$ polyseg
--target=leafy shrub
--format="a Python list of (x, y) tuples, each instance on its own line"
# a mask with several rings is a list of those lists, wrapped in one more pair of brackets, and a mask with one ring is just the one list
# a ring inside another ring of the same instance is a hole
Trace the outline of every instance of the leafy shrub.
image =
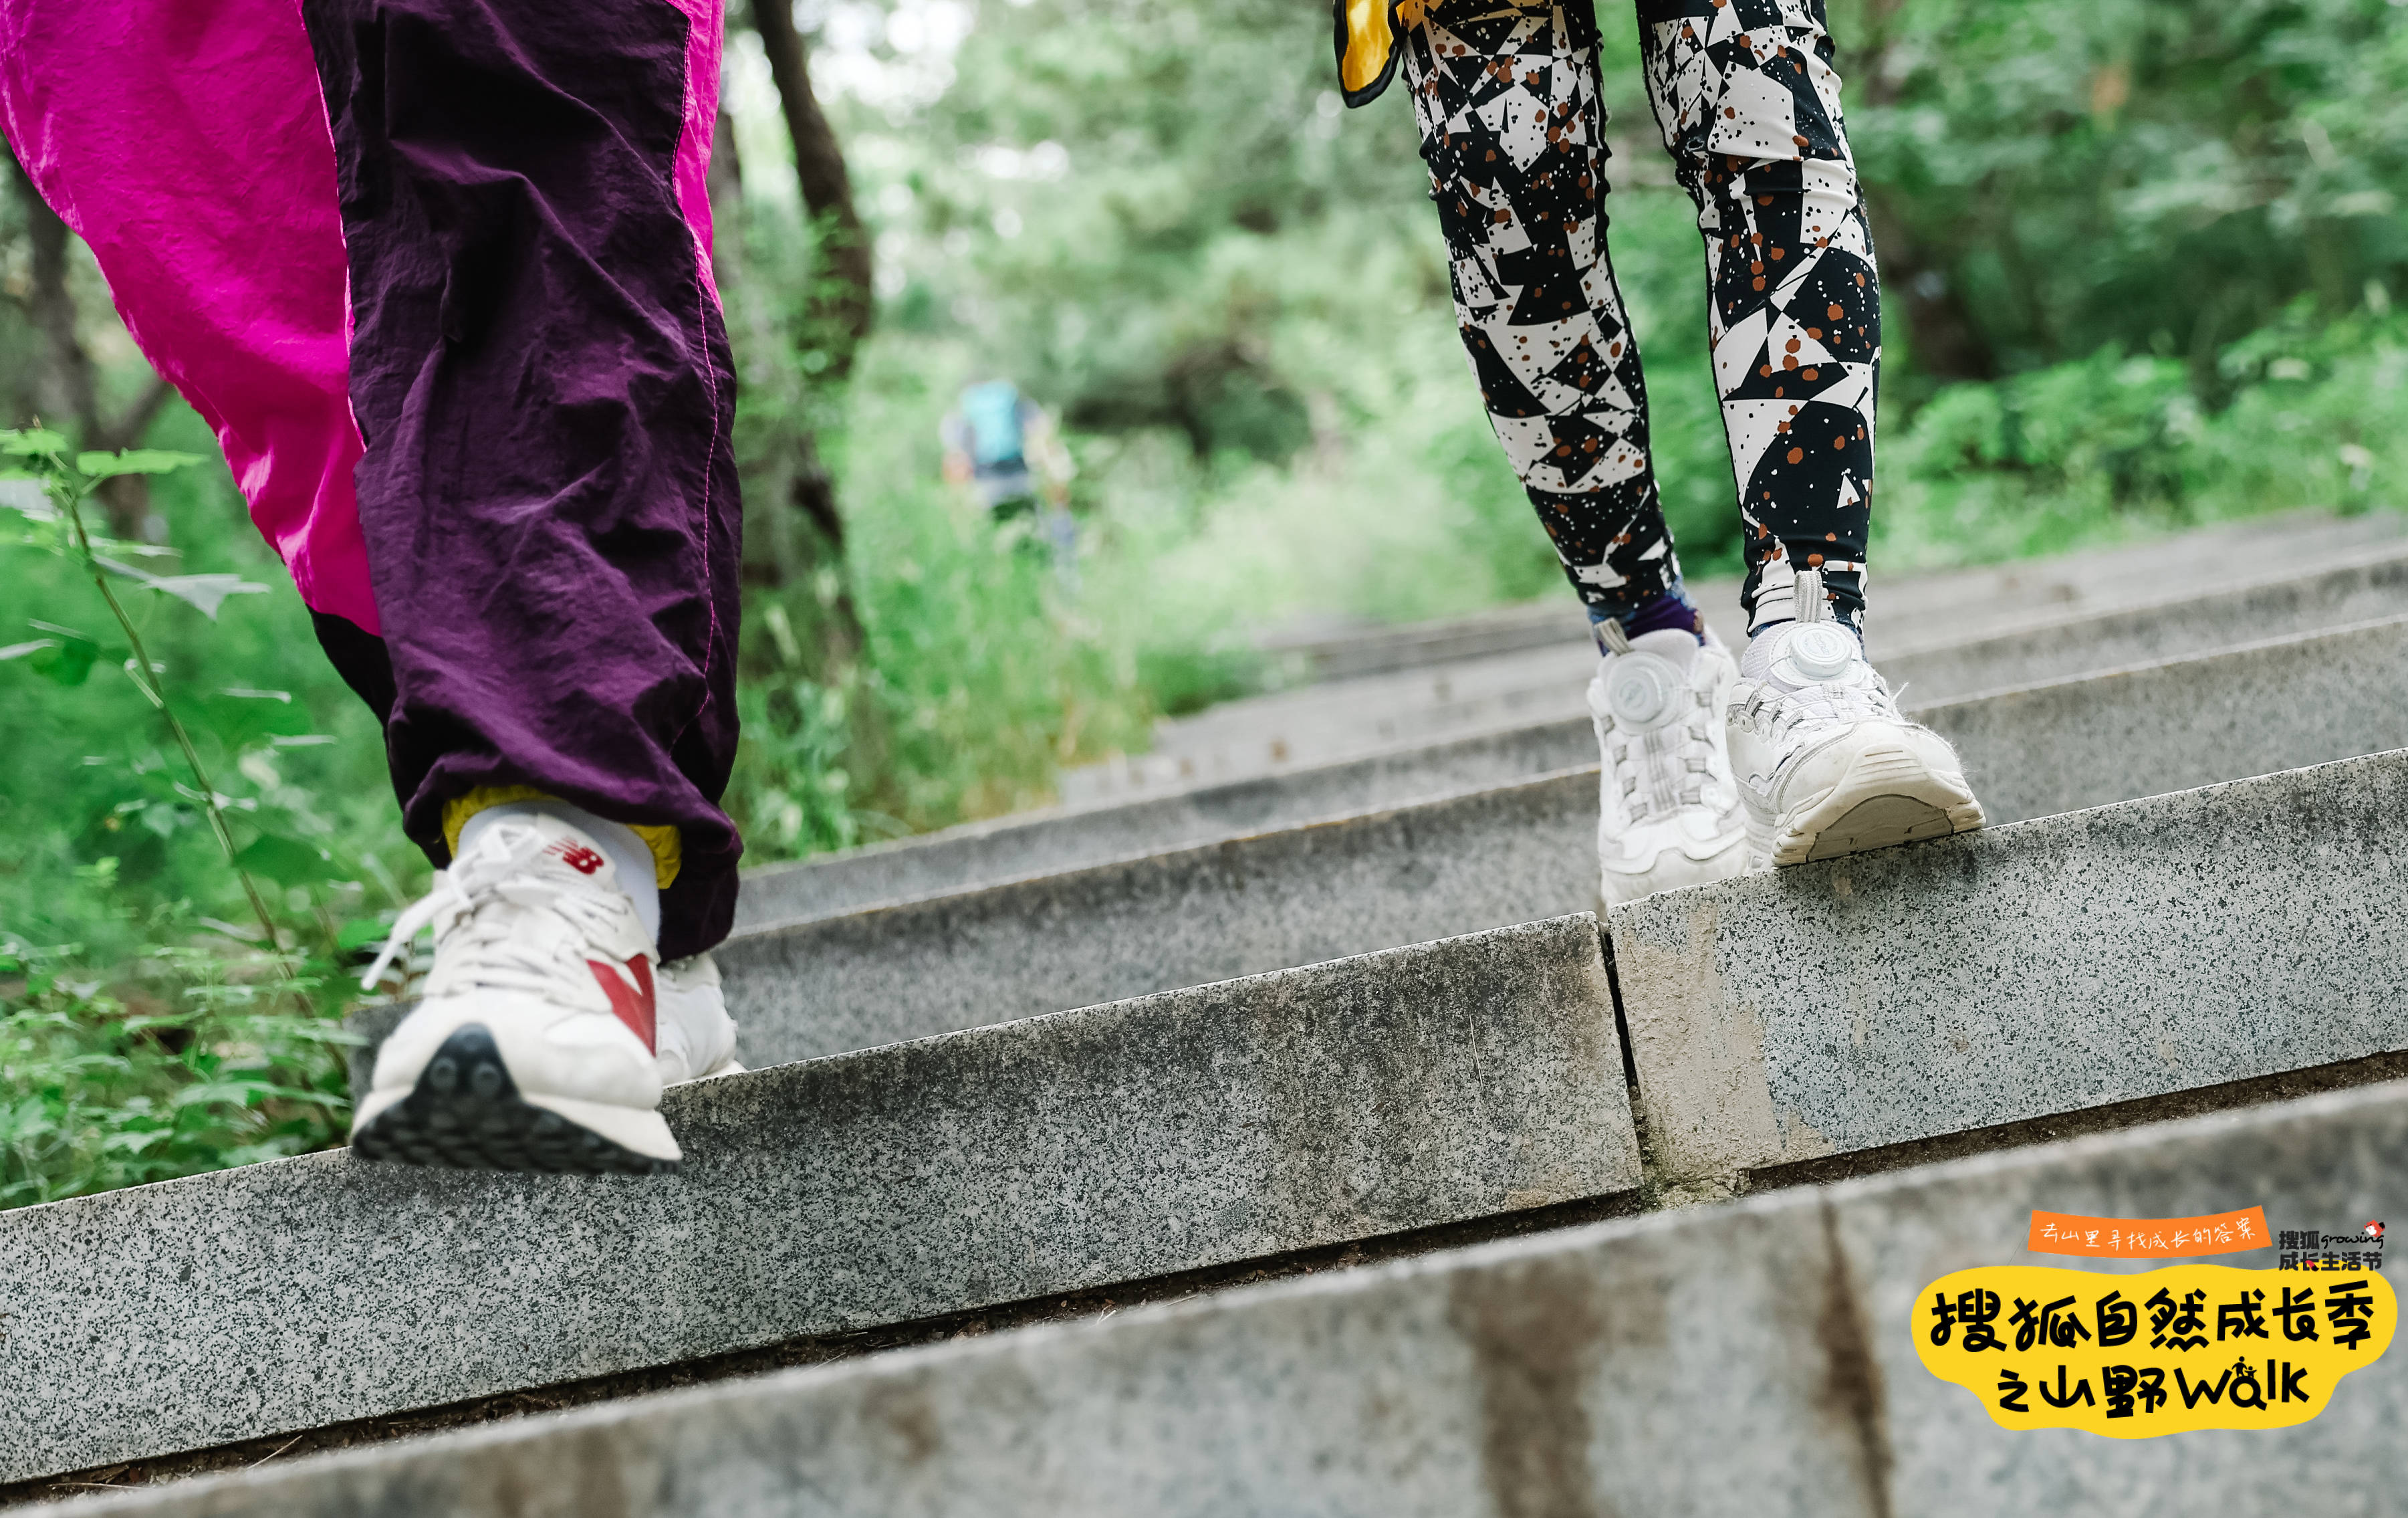
[(2329, 324), (2302, 304), (2277, 325), (2230, 346), (2218, 358), (2231, 400), (2215, 412), (2196, 398), (2183, 363), (2103, 350), (2091, 357), (1987, 383), (1960, 384), (1939, 391), (1902, 432), (1885, 438), (1874, 515), (1877, 564), (1888, 568), (1973, 562), (2054, 551), (2227, 518), (2295, 509), (2355, 511), (2402, 503), (2386, 487), (2408, 465), (2408, 325), (2385, 310)]
[[(270, 957), (221, 938), (219, 947), (159, 947), (104, 977), (84, 980), (75, 954), (0, 943), (0, 1209), (314, 1150), (340, 1141), (350, 1112), (342, 1052), (353, 1040), (333, 1019), (294, 1009), (294, 988)], [(165, 938), (191, 925), (156, 918), (140, 924), (145, 933)]]

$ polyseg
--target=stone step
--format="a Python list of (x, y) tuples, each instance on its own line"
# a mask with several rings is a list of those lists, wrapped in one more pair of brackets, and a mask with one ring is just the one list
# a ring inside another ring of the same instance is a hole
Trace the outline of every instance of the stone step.
[[(1961, 636), (2005, 629), (2041, 606), (2068, 611), (2155, 599), (2176, 582), (2200, 588), (2238, 576), (2320, 568), (2342, 555), (2408, 536), (2408, 516), (2389, 510), (2352, 516), (2294, 511), (2073, 555), (1881, 576), (1875, 594), (1883, 636), (1928, 634), (1927, 623), (1944, 622)], [(1541, 600), (1426, 622), (1293, 626), (1254, 642), (1291, 673), (1291, 685), (1374, 674), (1587, 640), (1588, 614), (1568, 595), (1554, 593)], [(1739, 581), (1732, 577), (1690, 582), (1690, 594), (1727, 640), (1738, 633)]]
[[(2071, 555), (1950, 571), (1928, 571), (1878, 578), (1876, 602), (1883, 637), (1920, 633), (1923, 622), (1944, 621), (1959, 634), (2000, 630), (2043, 607), (2061, 612), (2157, 599), (2169, 586), (2190, 583), (2201, 589), (2220, 579), (2325, 567), (2333, 557), (2408, 535), (2408, 515), (2385, 511), (2344, 518), (2309, 511), (2215, 526), (2157, 540)], [(1585, 640), (1587, 614), (1559, 591), (1537, 601), (1413, 624), (1302, 625), (1258, 638), (1256, 646), (1293, 671), (1297, 682), (1334, 680)], [(1727, 636), (1740, 629), (1723, 626), (1722, 617), (1736, 617), (1737, 579), (1691, 580), (1691, 593)]]
[(1222, 784), (1345, 759), (1409, 742), (1429, 742), (1486, 729), (1577, 715), (1598, 658), (1593, 644), (1584, 638), (1531, 649), (1341, 680), (1232, 702), (1186, 718), (1157, 723), (1153, 752), (1062, 772), (1058, 788), (1065, 806), (1082, 808), (1200, 785)]
[[(1975, 614), (1870, 624), (1868, 649), (1894, 687), (1914, 686), (1926, 700), (1945, 699), (2408, 612), (2408, 548), (2395, 542), (2369, 547), (2309, 569), (2236, 564), (2204, 582), (2175, 577), (2128, 586), (2117, 599), (2071, 605), (2039, 601)], [(1345, 758), (1411, 740), (1430, 741), (1469, 730), (1580, 715), (1596, 655), (1584, 642), (1322, 686), (1230, 704), (1158, 728), (1154, 753), (1125, 763), (1125, 792), (1146, 783), (1234, 780)], [(1090, 798), (1064, 775), (1065, 801)], [(1727, 643), (1739, 647), (1738, 629), (1717, 626)]]
[(2408, 513), (2386, 510), (2345, 517), (2305, 511), (2217, 525), (2107, 548), (1946, 571), (1889, 574), (1875, 565), (1873, 593), (1876, 623), (1898, 633), (1915, 622), (1936, 616), (1963, 631), (1998, 630), (2046, 605), (2062, 612), (2106, 609), (2160, 599), (2171, 591), (2200, 593), (2269, 575), (2305, 573), (2328, 568), (2362, 551), (2408, 539)]
[(1584, 640), (1589, 633), (1586, 612), (1575, 599), (1556, 591), (1537, 601), (1495, 608), (1461, 616), (1395, 625), (1353, 625), (1331, 629), (1306, 627), (1278, 630), (1255, 639), (1255, 645), (1296, 684), (1348, 678)]
[[(1594, 767), (1316, 823), (1239, 834), (1235, 806), (1171, 819), (1216, 842), (890, 906), (761, 923), (762, 896), (752, 896), (746, 928), (720, 952), (748, 1063), (781, 1063), (1575, 912), (1594, 906)], [(2408, 616), (1914, 710), (1956, 743), (1994, 823), (2006, 823), (2408, 746)], [(1426, 764), (1412, 752), (1311, 773), (1318, 788), (1289, 788), (1305, 777), (1255, 784), (1253, 806), (1333, 809), (1387, 787), (1460, 785), (1548, 754), (1584, 755), (1592, 744), (1584, 718), (1445, 745)], [(1098, 836), (1067, 828), (1026, 831), (1069, 859)], [(373, 1040), (390, 1030), (398, 1009), (368, 1007), (353, 1024)], [(355, 1086), (364, 1080), (372, 1049), (355, 1057)], [(1132, 807), (1098, 815), (1125, 822)], [(918, 884), (942, 891), (933, 871)]]
[[(1916, 683), (1937, 700), (2408, 612), (2408, 547), (2380, 543), (2305, 568), (2239, 566), (2209, 583), (2177, 576), (2121, 586), (2115, 598), (1972, 606), (1964, 615), (1872, 622), (1867, 636), (1875, 660), (1894, 684)], [(1238, 701), (1157, 727), (1154, 752), (1063, 773), (1060, 794), (1070, 810), (1324, 764), (1404, 743), (1577, 715), (1595, 655), (1584, 640), (1327, 684)], [(1716, 623), (1727, 643), (1740, 646), (1739, 629)]]
[[(1610, 1133), (1587, 1192), (1635, 1178), (1625, 1145), (1616, 1041), (1581, 918), (681, 1088), (671, 1115), (693, 1145), (695, 1171), (678, 1183), (550, 1182), (369, 1171), (323, 1155), (0, 1217), (0, 1279), (39, 1281), (0, 1382), (0, 1415), (49, 1428), (89, 1402), (97, 1410), (64, 1424), (125, 1439), (130, 1397), (150, 1405), (162, 1385), (197, 1385), (219, 1419), (217, 1438), (307, 1424), (259, 1417), (223, 1377), (285, 1386), (328, 1337), (292, 1325), (360, 1311), (413, 1332), (481, 1344), (467, 1316), (497, 1324), (492, 1350), (441, 1368), (320, 1377), (308, 1397), (356, 1395), (359, 1377), (415, 1376), (412, 1406), (478, 1395), (519, 1363), (539, 1367), (519, 1385), (667, 1363), (732, 1346), (726, 1317), (767, 1321), (752, 1342), (944, 1310), (946, 1288), (990, 1265), (979, 1240), (1005, 1240), (993, 1266), (960, 1294), (1005, 1301), (1106, 1279), (1096, 1239), (1133, 1247), (1113, 1260), (1151, 1274), (1272, 1251), (1277, 1229), (1248, 1211), (1285, 1206), (1299, 1182), (1215, 1168), (1221, 1149), (1289, 1154), (1279, 1136), (1329, 1130), (1359, 1151), (1410, 1128), (1404, 1154), (1373, 1169), (1411, 1203), (1427, 1196), (1427, 1166), (1473, 1145), (1473, 1215), (1584, 1193), (1546, 1167), (1559, 1131)], [(2384, 755), (1687, 891), (1616, 910), (1613, 932), (1656, 1180), (1778, 1179), (1785, 1165), (2358, 1059), (2408, 1047), (2394, 994), (2408, 754)], [(1514, 958), (1539, 934), (1559, 956), (1562, 977), (1501, 1014), (1445, 984), (1399, 999), (1383, 1019), (1337, 990), (1317, 1002), (1297, 989), (1350, 983), (1369, 966)], [(1313, 1149), (1317, 1222), (1362, 1166)], [(1455, 1040), (1502, 1036), (1516, 1051), (1431, 1052), (1433, 1015), (1452, 1016)], [(494, 1249), (463, 1221), (500, 1216), (536, 1258)], [(1392, 1206), (1353, 1236), (1430, 1222), (1433, 1209)], [(529, 1323), (565, 1323), (567, 1343), (531, 1356)], [(56, 1368), (100, 1344), (97, 1389)], [(1294, 1120), (1256, 1116), (1292, 1094), (1324, 1103)], [(1350, 1085), (1334, 1077), (1403, 1061), (1404, 1074)], [(465, 1280), (467, 1293), (428, 1307), (428, 1279)], [(1299, 1052), (1298, 1018), (1341, 1047)], [(1471, 1094), (1428, 1095), (1436, 1063)], [(245, 1337), (313, 1340), (263, 1352)], [(205, 1283), (164, 1298), (150, 1283)]]
[(1635, 1188), (1641, 1170), (1596, 921), (1584, 916), (674, 1088), (664, 1106), (690, 1157), (682, 1175), (638, 1179), (496, 1176), (369, 1165), (329, 1151), (0, 1214), (0, 1483), (343, 1422), (1412, 1230)]
[(1596, 903), (1597, 778), (1594, 767), (1410, 806), (743, 933), (716, 949), (745, 1063), (758, 1066), (834, 1053), (1593, 909)]
[[(1941, 1513), (1983, 1518), (2118, 1508), (2172, 1513), (2366, 1512), (2369, 1495), (2408, 1486), (2408, 1376), (2381, 1365), (2348, 1375), (2313, 1422), (2278, 1431), (2128, 1439), (2000, 1429), (1968, 1391), (1938, 1381), (1922, 1366), (1909, 1322), (1928, 1283), (1971, 1265), (2071, 1265), (2024, 1250), (2031, 1209), (2135, 1218), (2190, 1217), (2261, 1201), (2276, 1227), (2341, 1231), (2396, 1207), (2408, 1161), (2408, 1085), (2387, 1085), (1585, 1228), (1123, 1312), (1100, 1322), (1041, 1326), (326, 1455), (40, 1513), (205, 1518), (268, 1512), (304, 1518), (426, 1511), (480, 1518), (603, 1511), (626, 1518), (747, 1518), (770, 1511), (1182, 1518), (1303, 1511), (1336, 1518), (1515, 1518), (1534, 1514), (1799, 1514), (1839, 1518)], [(2154, 1266), (2154, 1261), (2082, 1261), (2103, 1275)], [(2213, 1263), (2269, 1266), (2262, 1251), (2214, 1256)]]
[[(1869, 633), (1876, 661), (1953, 643), (1976, 643), (2033, 627), (2179, 600), (2212, 600), (2264, 582), (2306, 578), (2407, 548), (2408, 515), (2383, 513), (2338, 520), (2303, 515), (2200, 532), (2109, 553), (1882, 580)], [(1196, 783), (1255, 773), (1252, 766), (1317, 762), (1344, 725), (1386, 725), (1393, 738), (1422, 706), (1435, 706), (1439, 721), (1484, 699), (1554, 688), (1588, 648), (1576, 629), (1559, 643), (1450, 660), (1369, 679), (1335, 679), (1309, 691), (1279, 691), (1157, 725), (1153, 753), (1122, 764), (1124, 781)], [(1692, 587), (1715, 632), (1736, 648), (1746, 630), (1739, 622), (1739, 581), (1701, 581)], [(1092, 804), (1091, 784), (1111, 781), (1111, 765), (1065, 775), (1065, 803)], [(2097, 664), (2026, 669), (1986, 686), (2056, 676)]]
[(1938, 703), (1923, 703), (1910, 690), (1907, 709), (1956, 745), (1991, 822), (2013, 822), (2408, 747), (2408, 615), (2263, 641), (2231, 649)]
[[(1992, 681), (1993, 695), (1938, 702), (1936, 689), (1919, 685), (1905, 691), (1906, 707), (1957, 743), (1993, 820), (2009, 821), (2408, 745), (2408, 661), (2401, 661), (2403, 618), (2257, 642), (2087, 679), (2077, 677), (2017, 688), (2012, 677)], [(1595, 762), (1595, 743), (1585, 712), (1428, 744), (1408, 744), (1359, 759), (1093, 809), (1012, 817), (801, 864), (773, 866), (747, 874), (737, 921), (741, 932), (1167, 851), (1515, 782)], [(2014, 647), (1993, 647), (2001, 677), (2017, 668)]]
[(2390, 752), (1655, 896), (1610, 914), (1616, 974), (1655, 1161), (1669, 1182), (1728, 1176), (2408, 1048), (2408, 752)]
[[(745, 932), (719, 950), (748, 1063), (776, 1063), (1467, 932), (1595, 906), (1595, 766), (1533, 780), (987, 888)], [(2408, 616), (2356, 628), (1926, 708), (1918, 714), (1958, 743), (1977, 789), (2000, 823), (2408, 746)], [(1588, 743), (1584, 725), (1553, 730), (1566, 749)]]
[[(2408, 550), (2385, 544), (2313, 572), (2272, 574), (2200, 592), (2190, 586), (2168, 589), (2161, 599), (2112, 610), (2069, 614), (1987, 635), (1873, 646), (1875, 658), (1895, 687), (1914, 683), (1922, 700), (1946, 700), (1994, 688), (2177, 658), (2267, 639), (2336, 628), (2408, 613)], [(2002, 682), (2000, 672), (2020, 667), (2026, 673)]]
[(1396, 748), (1349, 760), (1083, 810), (1020, 814), (794, 864), (770, 865), (745, 873), (737, 911), (738, 932), (1110, 862), (1517, 782), (1597, 762), (1597, 744), (1586, 716)]

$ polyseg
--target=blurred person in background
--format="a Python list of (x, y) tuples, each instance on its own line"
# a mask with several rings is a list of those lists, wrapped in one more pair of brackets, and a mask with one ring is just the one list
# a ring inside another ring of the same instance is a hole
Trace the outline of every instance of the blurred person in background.
[(1005, 380), (986, 380), (965, 385), (954, 407), (939, 422), (945, 480), (968, 491), (993, 521), (1000, 525), (1029, 516), (1034, 536), (1051, 549), (1057, 574), (1069, 586), (1075, 577), (1076, 531), (1068, 508), (1069, 485), (1076, 467), (1049, 413)]
[(1638, 22), (1650, 105), (1705, 239), (1712, 354), (1746, 542), (1748, 645), (1736, 662), (1686, 596), (1654, 477), (1641, 361), (1607, 252), (1607, 159), (1594, 0), (1334, 0), (1340, 78), (1348, 105), (1369, 104), (1400, 73), (1412, 99), (1448, 252), (1460, 334), (1494, 427), (1594, 625), (1602, 658), (1588, 697), (1602, 753), (1601, 872), (1606, 901), (1981, 827), (1984, 816), (1946, 740), (1904, 717), (1861, 646), (1882, 326), (1875, 255), (1845, 130), (1822, 0), (1638, 0)]
[(719, 803), (734, 759), (739, 504), (729, 439), (735, 381), (711, 269), (706, 179), (720, 73), (722, 0), (0, 0), (0, 126), (40, 195), (92, 248), (136, 342), (215, 430), (257, 525), (289, 567), (328, 656), (380, 718), (406, 830), (439, 868), (433, 894), (403, 914), (368, 983), (429, 924), (436, 952), (415, 1008), (383, 1045), (352, 1129), (365, 1158), (526, 1170), (642, 1173), (674, 1168), (681, 1155), (657, 1107), (665, 1083), (739, 1069), (710, 950), (730, 929), (740, 841)]

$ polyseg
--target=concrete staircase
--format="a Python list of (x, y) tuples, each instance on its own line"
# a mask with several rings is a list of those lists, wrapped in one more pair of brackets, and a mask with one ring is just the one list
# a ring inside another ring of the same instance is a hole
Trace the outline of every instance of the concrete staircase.
[[(1875, 583), (1868, 646), (1893, 684), (1913, 684), (1927, 700), (1954, 698), (2001, 685), (2089, 672), (2399, 610), (2400, 578), (2408, 572), (2408, 519), (2385, 513), (2346, 519), (2278, 518), (2069, 559)], [(1309, 768), (1404, 743), (1583, 715), (1582, 692), (1595, 661), (1576, 606), (1498, 613), (1529, 641), (1501, 648), (1494, 639), (1420, 640), (1443, 659), (1407, 667), (1331, 655), (1326, 662), (1340, 670), (1372, 664), (1382, 672), (1239, 702), (1159, 726), (1151, 755), (1071, 772), (1062, 778), (1062, 797), (1073, 808)], [(1704, 582), (1693, 587), (1712, 626), (1735, 649), (1743, 642), (1735, 582)], [(1410, 630), (1369, 633), (1360, 642), (1381, 652), (1415, 643)], [(2002, 657), (2013, 679), (2000, 680)]]
[[(2285, 1434), (2137, 1442), (1995, 1436), (1971, 1398), (1927, 1381), (1903, 1330), (1909, 1293), (1962, 1265), (2019, 1261), (2025, 1209), (2168, 1217), (2266, 1202), (2286, 1227), (2382, 1217), (2408, 1165), (2408, 546), (2397, 517), (2236, 528), (2117, 554), (1876, 587), (1910, 704), (1959, 743), (1999, 827), (1594, 912), (1595, 748), (1577, 701), (1588, 667), (1506, 616), (1297, 653), (1336, 672), (1302, 759), (1122, 801), (997, 822), (749, 877), (741, 930), (721, 955), (753, 1072), (670, 1093), (690, 1166), (668, 1179), (515, 1178), (370, 1168), (334, 1152), (0, 1215), (0, 1480), (21, 1496), (66, 1496), (61, 1472), (104, 1484), (351, 1444), (351, 1453), (106, 1498), (90, 1512), (2030, 1512), (2114, 1492), (2240, 1511), (2247, 1490), (2338, 1502), (2407, 1472), (2408, 1374), (2361, 1373), (2331, 1413)], [(732, 1374), (1007, 1322), (1105, 1317), (742, 1381)], [(1447, 676), (1380, 661), (1471, 649)], [(1258, 1274), (1301, 1279), (1169, 1303)], [(1309, 702), (1252, 704), (1276, 728)], [(484, 1419), (584, 1400), (560, 1417)]]

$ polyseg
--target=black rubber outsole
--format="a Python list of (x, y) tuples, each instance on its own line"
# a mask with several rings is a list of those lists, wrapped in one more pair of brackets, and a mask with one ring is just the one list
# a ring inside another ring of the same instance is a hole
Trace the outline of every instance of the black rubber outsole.
[(469, 1023), (453, 1032), (428, 1063), (411, 1092), (352, 1136), (353, 1152), (364, 1160), (426, 1166), (554, 1174), (658, 1175), (677, 1172), (680, 1162), (638, 1154), (553, 1112), (526, 1102), (521, 1095), (487, 1027)]

